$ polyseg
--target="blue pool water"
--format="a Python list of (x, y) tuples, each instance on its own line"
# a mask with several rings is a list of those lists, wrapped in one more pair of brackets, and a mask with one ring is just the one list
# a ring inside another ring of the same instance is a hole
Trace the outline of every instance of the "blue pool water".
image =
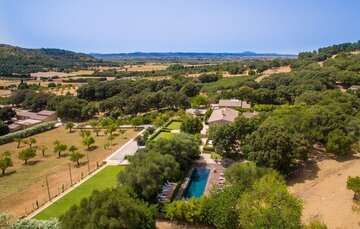
[(197, 198), (202, 196), (205, 190), (210, 172), (210, 169), (204, 168), (194, 168), (190, 177), (190, 179), (185, 190), (184, 191), (183, 198), (190, 198), (192, 197)]

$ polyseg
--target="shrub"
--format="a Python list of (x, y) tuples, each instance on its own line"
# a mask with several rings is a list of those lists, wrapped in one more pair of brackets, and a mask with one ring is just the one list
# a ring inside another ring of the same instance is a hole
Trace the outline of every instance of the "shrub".
[(212, 146), (204, 146), (203, 149), (204, 151), (213, 152), (215, 151), (215, 148)]
[(57, 121), (54, 121), (50, 122), (42, 123), (33, 127), (23, 130), (12, 133), (7, 134), (3, 136), (0, 136), (0, 145), (3, 144), (10, 142), (11, 142), (16, 138), (24, 138), (43, 132), (52, 129), (56, 122)]

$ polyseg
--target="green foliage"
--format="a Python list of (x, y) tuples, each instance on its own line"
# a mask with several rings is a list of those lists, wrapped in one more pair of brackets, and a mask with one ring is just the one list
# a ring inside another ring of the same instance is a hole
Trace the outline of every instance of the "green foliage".
[(0, 121), (0, 136), (2, 136), (8, 134), (10, 130), (8, 126), (9, 125), (7, 125), (2, 121)]
[(196, 198), (192, 198), (187, 201), (186, 202), (181, 200), (179, 201), (174, 201), (170, 203), (165, 205), (164, 209), (165, 213), (165, 218), (172, 220), (178, 220), (182, 221), (189, 222), (193, 224), (203, 223), (205, 221), (206, 217), (206, 203), (207, 199), (206, 198), (202, 198), (194, 199)]
[(57, 153), (59, 158), (60, 156), (61, 158), (61, 153), (68, 149), (67, 145), (63, 144), (62, 144), (58, 141), (54, 141), (54, 150), (53, 148), (54, 153)]
[(82, 199), (79, 206), (75, 205), (60, 218), (61, 222), (61, 227), (65, 229), (82, 228), (150, 228), (155, 228), (156, 205), (151, 205), (129, 194), (127, 190), (120, 188), (115, 189), (108, 189), (102, 192), (96, 191), (88, 198)]
[(222, 78), (222, 75), (218, 74), (201, 74), (198, 78), (201, 83), (206, 83), (215, 82)]
[(41, 110), (45, 109), (49, 100), (51, 99), (52, 95), (47, 93), (28, 93), (25, 98), (25, 99), (22, 103), (22, 105), (23, 107), (31, 110), (36, 112)]
[(79, 160), (85, 157), (86, 156), (82, 153), (78, 152), (76, 152), (75, 151), (71, 153), (70, 156), (70, 161), (75, 162), (76, 162), (78, 166), (80, 165)]
[(72, 129), (75, 125), (74, 122), (70, 121), (68, 121), (65, 125), (65, 129), (69, 129), (69, 133), (73, 132), (72, 131)]
[(15, 222), (12, 226), (13, 229), (33, 228), (40, 229), (61, 229), (61, 225), (59, 220), (54, 218), (55, 219), (45, 220), (27, 219), (21, 219)]
[(293, 195), (288, 192), (286, 184), (282, 181), (277, 179), (277, 176), (269, 175), (265, 175), (253, 184), (253, 187), (249, 190), (245, 191), (241, 196), (236, 207), (239, 215), (239, 227), (244, 228), (300, 228), (302, 208), (301, 202)]
[(203, 146), (203, 150), (205, 151), (212, 152), (216, 149), (212, 146)]
[(12, 216), (9, 212), (1, 212), (0, 215), (0, 228), (9, 229), (10, 229), (11, 223), (10, 225), (10, 221)]
[(217, 126), (210, 126), (209, 131), (209, 138), (213, 140), (213, 144), (217, 152), (223, 155), (227, 153), (232, 153), (237, 151), (238, 144), (236, 131), (235, 126), (234, 126), (230, 124), (223, 124), (225, 125)]
[(0, 75), (5, 76), (11, 76), (14, 74), (28, 74), (34, 72), (42, 71), (45, 69), (56, 70), (63, 69), (76, 70), (80, 68), (85, 68), (98, 65), (106, 65), (106, 63), (102, 60), (97, 59), (87, 54), (77, 53), (69, 51), (57, 49), (28, 49), (7, 45), (0, 45), (0, 61), (2, 64), (0, 68)]
[(60, 118), (76, 120), (89, 118), (88, 113), (82, 113), (84, 107), (85, 108), (88, 104), (89, 103), (85, 100), (80, 99), (76, 97), (68, 97), (68, 98), (61, 101), (57, 104), (56, 109), (57, 113)]
[(222, 229), (234, 229), (238, 228), (238, 215), (236, 207), (237, 201), (246, 189), (245, 187), (240, 184), (236, 184), (223, 187), (222, 190), (218, 190), (211, 194), (206, 207), (206, 211), (207, 221), (213, 225), (217, 228)]
[(199, 107), (204, 106), (208, 104), (208, 101), (206, 97), (201, 95), (199, 95), (195, 96), (192, 100), (191, 103), (193, 107)]
[(311, 220), (308, 224), (304, 225), (303, 224), (301, 228), (304, 229), (326, 229), (329, 227), (325, 226), (327, 225), (318, 220)]
[(85, 147), (86, 145), (88, 150), (89, 149), (91, 145), (95, 143), (95, 139), (91, 136), (87, 136), (82, 139), (82, 143)]
[(306, 148), (306, 142), (304, 149), (306, 150), (297, 151), (299, 145), (295, 144), (298, 139), (294, 136), (286, 129), (284, 127), (273, 124), (267, 124), (261, 126), (254, 132), (250, 135), (249, 142), (251, 147), (251, 151), (248, 156), (249, 160), (254, 161), (257, 165), (261, 166), (270, 167), (282, 172), (285, 173), (289, 172), (296, 163), (295, 159), (299, 160), (303, 160), (306, 156), (310, 148)]
[(24, 161), (24, 164), (27, 164), (28, 160), (35, 157), (36, 155), (36, 149), (32, 148), (27, 148), (19, 152), (18, 157), (19, 159)]
[(47, 149), (48, 148), (44, 145), (40, 145), (42, 146), (39, 146), (39, 150), (41, 151), (43, 157), (45, 157), (45, 153)]
[(192, 117), (186, 116), (188, 117), (183, 118), (182, 123), (180, 127), (180, 130), (183, 132), (190, 134), (196, 134), (200, 133), (203, 127), (203, 125), (200, 119), (201, 118), (196, 117)]
[(0, 144), (4, 144), (12, 141), (17, 138), (23, 138), (27, 137), (52, 129), (56, 122), (57, 121), (51, 121), (53, 122), (48, 122), (42, 123), (33, 127), (28, 128), (24, 130), (22, 130), (12, 133), (7, 134), (3, 136), (0, 136)]
[(0, 155), (0, 169), (2, 170), (2, 174), (5, 174), (5, 170), (8, 168), (13, 166), (13, 163), (11, 159), (11, 153), (10, 151), (6, 151), (1, 154), (3, 155)]
[(175, 160), (173, 156), (167, 154), (163, 155), (159, 153), (137, 153), (131, 160), (131, 164), (127, 166), (123, 172), (119, 174), (119, 183), (123, 185), (127, 185), (133, 188), (134, 191), (140, 196), (145, 199), (149, 199), (152, 197), (154, 197), (164, 183), (168, 180), (172, 180), (179, 176), (179, 164)]
[(31, 146), (37, 142), (35, 138), (32, 137), (26, 140), (23, 140), (23, 143), (29, 145), (29, 147), (33, 147)]
[(11, 118), (15, 117), (16, 113), (11, 107), (3, 107), (1, 108), (0, 109), (0, 120), (5, 121), (11, 120)]
[[(273, 170), (268, 168), (258, 167), (257, 167), (255, 163), (251, 162), (245, 162), (241, 163), (235, 163), (228, 167), (225, 171), (225, 175), (226, 181), (230, 183), (231, 184), (236, 184), (234, 183), (240, 184), (245, 187), (251, 187), (254, 182), (262, 177), (267, 174), (272, 173), (276, 174), (277, 173)], [(281, 179), (279, 174), (279, 178), (277, 179)]]
[(354, 198), (358, 200), (360, 199), (360, 178), (359, 176), (353, 177), (349, 176), (347, 180), (347, 189), (352, 190), (355, 194), (354, 193)]
[(142, 123), (142, 118), (140, 117), (135, 117), (131, 119), (131, 122), (132, 126), (137, 127), (141, 125)]
[(87, 104), (83, 107), (81, 111), (81, 115), (82, 119), (89, 119), (95, 116), (99, 111), (99, 109), (96, 103), (92, 102), (91, 102)]
[(332, 131), (331, 131), (328, 136), (327, 139), (326, 145), (325, 145), (327, 152), (332, 153), (336, 155), (344, 155), (349, 152), (352, 141), (351, 137), (347, 136), (342, 130), (336, 129)]
[(164, 155), (169, 154), (173, 156), (177, 163), (179, 163), (181, 170), (184, 171), (191, 165), (192, 160), (198, 158), (200, 154), (198, 143), (196, 138), (187, 134), (179, 133), (176, 138), (164, 139), (166, 138), (161, 138), (156, 141), (152, 141), (148, 142), (147, 147), (148, 152), (160, 153)]

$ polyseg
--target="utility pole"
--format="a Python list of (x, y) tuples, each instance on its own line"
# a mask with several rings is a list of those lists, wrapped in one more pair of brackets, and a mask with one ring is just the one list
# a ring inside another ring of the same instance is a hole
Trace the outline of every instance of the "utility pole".
[(49, 185), (48, 180), (46, 175), (46, 181), (47, 189), (49, 200), (50, 201), (51, 201), (51, 197), (49, 187)]
[(71, 188), (73, 185), (72, 180), (72, 176), (70, 162), (69, 164), (69, 172), (70, 176)]
[(87, 153), (87, 158), (88, 170), (90, 176), (90, 169), (89, 158), (88, 151)]

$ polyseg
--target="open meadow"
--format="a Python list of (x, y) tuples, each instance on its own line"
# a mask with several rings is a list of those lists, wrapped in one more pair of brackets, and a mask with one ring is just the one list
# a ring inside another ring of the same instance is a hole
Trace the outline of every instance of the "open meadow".
[(83, 177), (87, 176), (89, 172), (86, 156), (80, 160), (80, 167), (76, 166), (76, 163), (70, 161), (67, 151), (63, 152), (60, 158), (54, 152), (54, 147), (53, 142), (57, 140), (68, 146), (74, 145), (79, 149), (78, 151), (86, 155), (88, 152), (90, 169), (93, 170), (97, 167), (97, 163), (100, 163), (118, 148), (125, 144), (128, 140), (136, 136), (138, 132), (132, 129), (127, 129), (124, 134), (114, 133), (117, 135), (113, 141), (113, 145), (104, 150), (104, 144), (108, 142), (107, 138), (101, 131), (98, 137), (92, 132), (95, 142), (89, 151), (81, 143), (80, 130), (73, 130), (71, 133), (62, 126), (40, 134), (32, 136), (38, 141), (33, 147), (46, 146), (45, 157), (42, 157), (40, 150), (38, 148), (36, 157), (29, 160), (28, 164), (24, 166), (24, 162), (18, 159), (18, 153), (29, 146), (21, 144), (19, 149), (16, 142), (5, 144), (0, 146), (0, 152), (10, 150), (14, 166), (7, 169), (5, 175), (0, 176), (0, 211), (9, 211), (13, 213), (15, 217), (19, 217), (34, 209), (37, 200), (40, 205), (48, 200), (45, 177), (48, 177), (49, 186), (51, 195), (54, 196), (62, 192), (63, 185), (65, 189), (70, 186), (69, 166), (70, 166), (73, 183), (77, 182)]

